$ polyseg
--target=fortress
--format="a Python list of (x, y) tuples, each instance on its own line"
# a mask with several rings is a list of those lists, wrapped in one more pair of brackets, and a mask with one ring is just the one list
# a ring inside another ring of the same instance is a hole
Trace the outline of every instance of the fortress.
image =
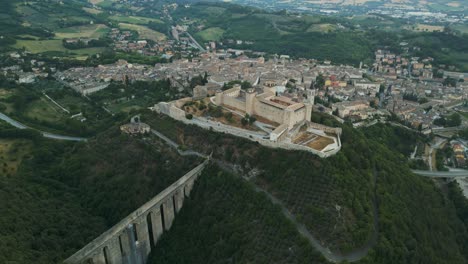
[(261, 88), (252, 88), (245, 91), (241, 89), (240, 85), (236, 85), (232, 88), (225, 91), (217, 91), (215, 97), (215, 104), (234, 109), (250, 115), (259, 117), (280, 125), (286, 125), (289, 131), (297, 125), (311, 119), (312, 108), (314, 103), (315, 90), (307, 90), (307, 98), (278, 96), (277, 87), (272, 84), (267, 83)]
[[(311, 122), (312, 110), (314, 104), (315, 90), (302, 88), (292, 93), (284, 92), (287, 88), (274, 81), (269, 80), (249, 89), (242, 89), (240, 85), (235, 85), (231, 88), (223, 91), (218, 89), (213, 97), (209, 97), (209, 94), (203, 94), (202, 99), (197, 96), (184, 98), (169, 102), (160, 102), (149, 109), (157, 113), (167, 115), (183, 123), (197, 126), (218, 132), (230, 134), (257, 142), (268, 147), (307, 151), (325, 158), (336, 154), (341, 148), (341, 142), (340, 137), (343, 129), (330, 127)], [(241, 123), (247, 119), (251, 122), (248, 126)], [(209, 109), (215, 109), (219, 114), (211, 114)]]

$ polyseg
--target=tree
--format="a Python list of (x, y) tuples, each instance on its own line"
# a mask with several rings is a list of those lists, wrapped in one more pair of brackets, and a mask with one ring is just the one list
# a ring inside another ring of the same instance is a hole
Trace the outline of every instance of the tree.
[(453, 78), (449, 77), (448, 77), (444, 79), (443, 84), (443, 85), (447, 86), (456, 87), (457, 83), (457, 80)]
[(206, 71), (202, 80), (203, 85), (204, 84), (208, 83), (208, 75)]
[(248, 120), (246, 118), (242, 118), (241, 121), (242, 126), (246, 126), (248, 124)]
[(315, 84), (317, 88), (321, 89), (323, 88), (325, 84), (325, 80), (323, 75), (321, 74), (319, 74), (316, 78)]
[(385, 91), (385, 85), (383, 84), (381, 84), (379, 88), (379, 93), (384, 93)]
[(247, 81), (243, 81), (241, 84), (241, 89), (245, 90), (251, 88), (252, 88), (252, 84), (251, 83)]

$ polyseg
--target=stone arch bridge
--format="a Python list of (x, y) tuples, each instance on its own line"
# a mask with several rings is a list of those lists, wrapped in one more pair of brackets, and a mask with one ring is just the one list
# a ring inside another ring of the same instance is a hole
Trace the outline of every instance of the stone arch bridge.
[(167, 188), (101, 235), (80, 250), (64, 261), (67, 264), (142, 264), (146, 263), (148, 256), (162, 234), (165, 230), (169, 230), (177, 212), (181, 209), (185, 198), (189, 196), (194, 184), (198, 177), (209, 162), (209, 158), (193, 169)]

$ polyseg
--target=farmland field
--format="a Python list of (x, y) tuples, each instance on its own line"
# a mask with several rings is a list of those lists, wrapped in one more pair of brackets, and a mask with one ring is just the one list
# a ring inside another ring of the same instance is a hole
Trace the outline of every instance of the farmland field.
[(443, 26), (437, 26), (425, 24), (417, 24), (411, 27), (406, 27), (404, 28), (416, 31), (431, 32), (437, 32), (437, 31), (441, 32), (445, 29), (444, 28)]
[(74, 50), (69, 50), (64, 47), (61, 40), (57, 39), (51, 40), (17, 40), (17, 43), (12, 47), (20, 49), (24, 47), (28, 51), (32, 53), (55, 52), (68, 52), (69, 54), (84, 55), (90, 55), (102, 52), (105, 48), (86, 48)]
[(139, 25), (124, 23), (119, 23), (119, 27), (122, 29), (126, 29), (136, 31), (138, 32), (140, 39), (146, 39), (151, 40), (158, 41), (166, 39), (165, 35), (161, 33), (148, 28), (149, 27)]
[(224, 33), (224, 30), (218, 27), (212, 27), (199, 32), (196, 35), (205, 41), (217, 41), (221, 39)]
[(40, 53), (50, 51), (60, 51), (64, 52), (68, 50), (63, 47), (61, 40), (17, 40), (17, 43), (13, 46), (16, 48), (23, 48), (23, 47), (27, 50), (33, 53)]
[(119, 22), (123, 23), (136, 24), (143, 24), (141, 25), (148, 24), (149, 22), (164, 23), (160, 20), (155, 18), (142, 17), (134, 16), (111, 16), (110, 19)]
[(72, 38), (95, 38), (95, 39), (99, 38), (103, 36), (109, 31), (108, 27), (102, 24), (97, 24), (93, 25), (90, 25), (71, 27), (61, 29), (57, 30), (55, 34), (57, 38), (61, 39)]

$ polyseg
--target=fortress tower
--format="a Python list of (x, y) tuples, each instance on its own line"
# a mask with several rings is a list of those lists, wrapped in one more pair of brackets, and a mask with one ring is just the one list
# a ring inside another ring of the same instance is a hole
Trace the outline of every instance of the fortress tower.
[(307, 121), (311, 121), (312, 110), (314, 103), (316, 90), (314, 89), (307, 89), (307, 100), (304, 104), (306, 108), (306, 119)]
[(254, 102), (256, 94), (256, 93), (254, 89), (251, 88), (246, 91), (246, 113), (250, 115), (253, 115), (254, 109)]
[(215, 101), (217, 105), (222, 105), (224, 103), (223, 100), (223, 91), (221, 90), (217, 90), (215, 96)]

